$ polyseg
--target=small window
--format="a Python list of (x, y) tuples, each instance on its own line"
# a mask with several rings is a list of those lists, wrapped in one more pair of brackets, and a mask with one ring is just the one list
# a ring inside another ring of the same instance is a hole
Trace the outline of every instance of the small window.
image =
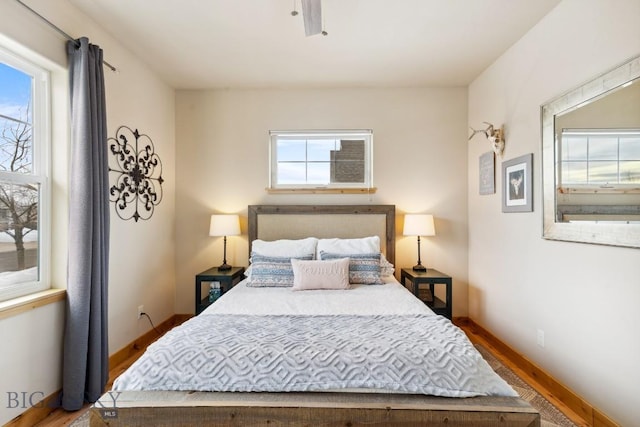
[(270, 131), (270, 189), (370, 189), (372, 185), (372, 132), (368, 130), (351, 130), (347, 131)]
[(49, 288), (48, 272), (49, 242), (49, 192), (48, 147), (49, 143), (48, 126), (48, 72), (6, 51), (0, 49), (0, 301), (35, 292)]
[(560, 156), (560, 175), (562, 186), (573, 185), (580, 185), (598, 187), (606, 186), (619, 187), (629, 184), (637, 186), (640, 182), (640, 129), (563, 129), (561, 137)]

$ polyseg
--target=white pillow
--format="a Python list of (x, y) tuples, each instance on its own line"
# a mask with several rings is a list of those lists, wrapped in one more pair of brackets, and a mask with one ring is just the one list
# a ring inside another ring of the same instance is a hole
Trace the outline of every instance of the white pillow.
[(341, 258), (329, 261), (317, 261), (319, 260), (306, 261), (295, 259), (291, 259), (291, 263), (294, 277), (292, 290), (335, 289), (349, 289), (349, 268), (350, 262), (349, 258)]
[(283, 239), (274, 241), (266, 241), (257, 239), (252, 242), (251, 251), (263, 256), (272, 257), (302, 257), (307, 255), (316, 253), (316, 247), (318, 239), (310, 236), (309, 238), (294, 240)]
[(379, 236), (371, 236), (371, 237), (348, 239), (341, 239), (337, 238), (327, 239), (319, 239), (317, 243), (316, 259), (320, 259), (319, 253), (322, 251), (335, 254), (363, 254), (380, 253), (380, 240)]
[(385, 254), (381, 254), (380, 262), (380, 266), (381, 270), (380, 273), (382, 277), (391, 276), (394, 274), (395, 270), (394, 265), (389, 262), (384, 255)]

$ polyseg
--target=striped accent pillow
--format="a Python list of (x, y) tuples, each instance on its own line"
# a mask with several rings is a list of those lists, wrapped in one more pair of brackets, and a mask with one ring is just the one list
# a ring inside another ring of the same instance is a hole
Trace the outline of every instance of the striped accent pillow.
[(349, 282), (352, 284), (362, 284), (379, 285), (384, 283), (381, 279), (380, 259), (381, 253), (357, 254), (344, 254), (328, 253), (322, 250), (320, 253), (321, 260), (328, 260), (349, 257)]
[[(264, 256), (253, 252), (251, 256), (252, 263), (251, 264), (252, 269), (250, 278), (246, 285), (249, 287), (289, 287), (293, 286), (294, 278), (293, 270), (291, 262), (292, 257), (282, 257)], [(315, 254), (311, 253), (300, 257), (293, 257), (293, 259), (308, 260), (312, 260)]]

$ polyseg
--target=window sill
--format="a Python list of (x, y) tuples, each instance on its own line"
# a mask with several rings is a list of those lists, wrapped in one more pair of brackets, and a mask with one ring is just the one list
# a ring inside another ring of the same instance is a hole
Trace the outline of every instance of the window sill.
[(0, 319), (7, 318), (43, 306), (60, 301), (63, 301), (66, 297), (66, 289), (49, 289), (47, 290), (24, 296), (16, 298), (6, 301), (0, 302)]
[(561, 194), (640, 194), (640, 187), (630, 186), (586, 186), (564, 187), (559, 187), (557, 191)]
[(370, 188), (292, 188), (282, 189), (270, 188), (266, 188), (266, 191), (270, 194), (372, 194), (376, 193), (377, 188), (374, 187)]

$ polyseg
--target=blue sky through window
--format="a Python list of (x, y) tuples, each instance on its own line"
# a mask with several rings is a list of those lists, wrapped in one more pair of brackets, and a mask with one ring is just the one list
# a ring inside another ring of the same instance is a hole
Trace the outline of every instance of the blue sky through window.
[(281, 184), (315, 184), (326, 185), (331, 182), (331, 172), (330, 167), (331, 151), (339, 149), (339, 140), (335, 139), (285, 139), (277, 142), (278, 175), (277, 182)]
[[(32, 101), (32, 76), (5, 63), (0, 62), (0, 169), (4, 171), (19, 171), (28, 173), (32, 171), (31, 145)], [(18, 134), (20, 138), (29, 137), (24, 148), (28, 150), (20, 152), (24, 155), (16, 163), (15, 154), (17, 153), (14, 141)]]
[(30, 106), (32, 77), (3, 63), (0, 63), (0, 115), (6, 116), (20, 120), (31, 121), (31, 115)]

